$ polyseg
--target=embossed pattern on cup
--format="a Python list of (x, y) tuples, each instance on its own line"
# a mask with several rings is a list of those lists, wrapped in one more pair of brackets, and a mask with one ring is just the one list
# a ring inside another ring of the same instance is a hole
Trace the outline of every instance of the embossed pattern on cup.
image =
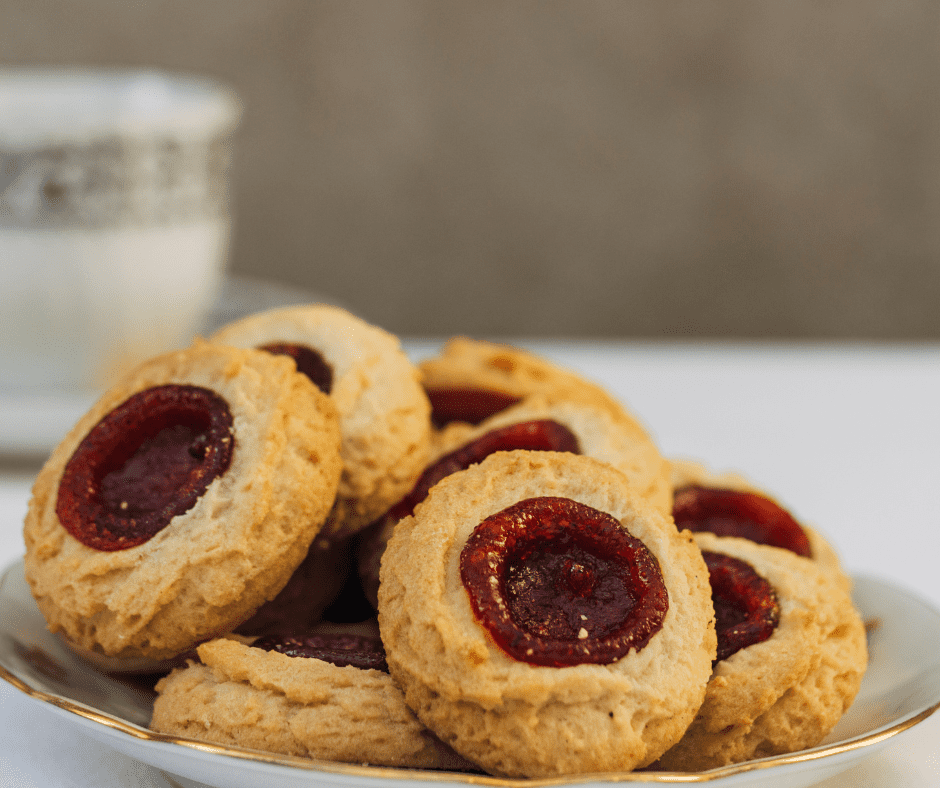
[(242, 111), (236, 96), (224, 86), (203, 79), (144, 71), (33, 69), (0, 69), (0, 389), (8, 391), (99, 389), (144, 357), (186, 344), (193, 337), (218, 290), (227, 255), (231, 223), (229, 185), (234, 131)]

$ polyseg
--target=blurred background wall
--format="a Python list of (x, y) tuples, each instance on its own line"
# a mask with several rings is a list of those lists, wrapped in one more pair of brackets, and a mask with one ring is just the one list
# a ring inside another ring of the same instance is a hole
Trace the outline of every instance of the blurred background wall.
[(940, 338), (940, 4), (926, 0), (806, 2), (505, 2), (245, 0), (82, 0), (0, 0), (0, 61), (6, 65), (146, 65), (214, 76), (235, 86), (246, 104), (234, 165), (232, 271), (299, 285), (342, 303), (371, 321), (405, 335), (843, 338)]

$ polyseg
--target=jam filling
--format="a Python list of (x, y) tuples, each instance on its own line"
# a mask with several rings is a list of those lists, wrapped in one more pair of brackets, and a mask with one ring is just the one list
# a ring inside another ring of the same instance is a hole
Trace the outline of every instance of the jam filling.
[(85, 545), (100, 551), (116, 551), (143, 544), (168, 525), (171, 519), (191, 509), (212, 481), (229, 469), (234, 445), (232, 416), (225, 400), (210, 389), (186, 385), (171, 384), (140, 391), (106, 415), (82, 440), (65, 467), (58, 491), (56, 513), (65, 530)]
[(773, 633), (779, 622), (779, 603), (772, 585), (762, 577), (745, 561), (712, 551), (702, 551), (708, 569), (716, 618), (716, 632), (718, 644), (716, 663), (747, 647), (767, 640)]
[(331, 633), (307, 633), (294, 635), (286, 634), (273, 634), (258, 639), (251, 645), (269, 651), (275, 651), (292, 657), (313, 658), (328, 662), (339, 667), (351, 666), (362, 669), (373, 669), (389, 673), (383, 644), (379, 638), (349, 634)]
[[(411, 514), (417, 504), (424, 500), (432, 486), (445, 477), (481, 461), (494, 451), (519, 449), (579, 452), (577, 438), (564, 426), (547, 419), (516, 424), (492, 431), (444, 456), (424, 470), (410, 493), (389, 510), (373, 527), (377, 527), (388, 518), (399, 520)], [(347, 623), (360, 621), (374, 614), (373, 606), (364, 592), (358, 576), (350, 576), (339, 597), (323, 615), (325, 619), (338, 623)], [(283, 620), (287, 614), (282, 603), (282, 597), (278, 596), (262, 608), (265, 618)], [(316, 578), (299, 576), (297, 571), (288, 583), (291, 595), (298, 597)], [(256, 618), (244, 624), (240, 631), (249, 633), (260, 631), (248, 629), (260, 623)]]
[(521, 398), (510, 394), (478, 388), (442, 388), (425, 389), (432, 406), (432, 422), (439, 428), (456, 421), (478, 425), (487, 418), (519, 402)]
[(430, 489), (443, 478), (480, 462), (488, 456), (498, 451), (526, 450), (567, 452), (576, 454), (580, 453), (580, 448), (576, 437), (568, 428), (552, 420), (533, 420), (495, 429), (443, 456), (426, 468), (409, 494), (392, 508), (387, 515), (399, 520), (413, 513), (415, 506), (426, 498)]
[(325, 394), (330, 394), (333, 382), (333, 371), (320, 353), (306, 346), (289, 343), (272, 343), (261, 346), (260, 349), (275, 355), (284, 355), (293, 359), (299, 372), (305, 375)]
[(803, 557), (811, 557), (811, 549), (807, 535), (796, 521), (788, 512), (771, 500), (759, 494), (729, 489), (713, 488), (692, 485), (676, 490), (674, 498), (673, 516), (678, 528), (696, 532), (707, 531), (717, 535), (745, 538), (757, 543), (787, 549)]
[(670, 603), (657, 559), (611, 515), (566, 498), (543, 497), (526, 499), (488, 517), (476, 527), (460, 554), (460, 576), (477, 619), (501, 649), (515, 660), (541, 666), (562, 667), (583, 664), (609, 664), (626, 656), (631, 649), (641, 650), (661, 628)]

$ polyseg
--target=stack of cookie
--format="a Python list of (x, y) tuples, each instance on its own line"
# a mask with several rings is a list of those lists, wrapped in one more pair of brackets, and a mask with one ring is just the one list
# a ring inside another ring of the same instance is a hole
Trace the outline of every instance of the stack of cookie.
[(244, 748), (334, 761), (532, 777), (652, 769), (694, 771), (813, 746), (825, 736), (854, 699), (867, 663), (864, 629), (850, 599), (850, 582), (825, 539), (743, 478), (717, 475), (694, 463), (666, 461), (636, 417), (602, 388), (523, 350), (458, 337), (436, 357), (414, 366), (395, 337), (334, 306), (310, 305), (252, 315), (181, 351), (151, 359), (108, 392), (67, 435), (37, 478), (25, 525), (27, 581), (51, 629), (101, 670), (160, 673), (151, 727), (164, 733)]

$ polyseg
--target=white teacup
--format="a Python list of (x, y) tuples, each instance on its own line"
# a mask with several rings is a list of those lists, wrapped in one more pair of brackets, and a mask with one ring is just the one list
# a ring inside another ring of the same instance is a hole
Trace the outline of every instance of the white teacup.
[(0, 391), (99, 390), (139, 360), (192, 341), (216, 295), (227, 258), (230, 227), (228, 172), (233, 134), (242, 110), (233, 91), (209, 80), (148, 71), (37, 69), (0, 69)]

